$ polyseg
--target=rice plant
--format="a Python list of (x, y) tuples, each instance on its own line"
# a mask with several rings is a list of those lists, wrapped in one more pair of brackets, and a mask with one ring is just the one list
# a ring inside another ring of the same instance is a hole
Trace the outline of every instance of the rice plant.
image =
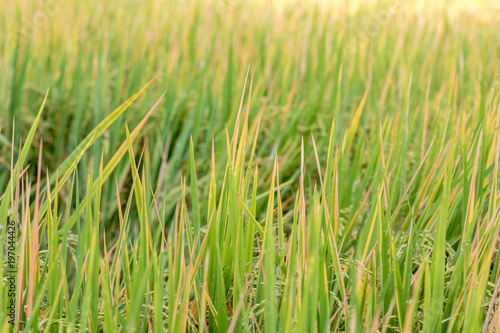
[(0, 6), (0, 66), (0, 275), (0, 327), (2, 331), (53, 332), (92, 332), (500, 332), (499, 298), (500, 158), (500, 95), (497, 77), (500, 65), (500, 6), (494, 1), (420, 0), (413, 2), (363, 1), (258, 1), (250, 3), (237, 0), (184, 1), (50, 0), (41, 2), (22, 0)]

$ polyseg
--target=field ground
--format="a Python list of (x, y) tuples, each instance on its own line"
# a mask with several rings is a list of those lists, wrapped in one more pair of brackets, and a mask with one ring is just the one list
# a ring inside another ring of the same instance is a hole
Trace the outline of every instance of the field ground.
[(207, 1), (67, 0), (5, 1), (0, 8), (0, 243), (6, 251), (0, 251), (0, 328), (38, 332), (108, 331), (233, 332), (500, 332), (499, 294), (500, 162), (500, 3), (493, 1), (333, 1), (329, 2), (213, 0)]

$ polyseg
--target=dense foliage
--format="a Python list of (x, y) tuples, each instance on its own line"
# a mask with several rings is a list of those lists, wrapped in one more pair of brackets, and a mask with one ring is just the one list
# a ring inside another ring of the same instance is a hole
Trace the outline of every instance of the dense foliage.
[(494, 2), (423, 0), (412, 2), (360, 1), (313, 2), (216, 0), (212, 1), (52, 0), (37, 2), (24, 0), (4, 2), (0, 13), (0, 59), (0, 245), (9, 246), (8, 221), (16, 222), (16, 313), (14, 326), (8, 323), (9, 251), (1, 253), (0, 328), (33, 331), (76, 331), (271, 332), (414, 332), (499, 331), (498, 299), (500, 271), (498, 251), (500, 196), (499, 176), (500, 126), (500, 6)]

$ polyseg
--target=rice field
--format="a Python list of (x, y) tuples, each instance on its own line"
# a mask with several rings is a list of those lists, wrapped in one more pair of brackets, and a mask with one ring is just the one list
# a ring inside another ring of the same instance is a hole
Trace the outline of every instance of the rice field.
[(368, 0), (347, 1), (139, 0), (18, 0), (0, 4), (0, 272), (0, 331), (5, 332), (460, 332), (500, 332), (499, 296), (500, 288), (499, 242), (500, 222), (500, 4), (496, 1), (428, 0), (404, 1)]

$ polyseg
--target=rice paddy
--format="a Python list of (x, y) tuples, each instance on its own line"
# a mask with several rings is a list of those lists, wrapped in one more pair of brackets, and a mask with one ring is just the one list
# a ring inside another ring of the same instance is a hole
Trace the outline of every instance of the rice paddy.
[(2, 331), (55, 332), (500, 332), (499, 295), (500, 163), (500, 5), (493, 1), (308, 1), (174, 0), (34, 1), (9, 1), (0, 6), (0, 258), (0, 327)]

